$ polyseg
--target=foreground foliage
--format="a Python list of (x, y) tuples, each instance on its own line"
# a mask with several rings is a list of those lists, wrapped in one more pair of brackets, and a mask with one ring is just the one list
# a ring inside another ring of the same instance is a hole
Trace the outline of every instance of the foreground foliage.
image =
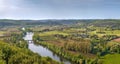
[(4, 42), (0, 41), (0, 64), (60, 64), (58, 63), (57, 62), (52, 60), (51, 58), (47, 57), (42, 57), (37, 54), (34, 53), (29, 50), (24, 48), (20, 48), (15, 46), (11, 46), (11, 45)]

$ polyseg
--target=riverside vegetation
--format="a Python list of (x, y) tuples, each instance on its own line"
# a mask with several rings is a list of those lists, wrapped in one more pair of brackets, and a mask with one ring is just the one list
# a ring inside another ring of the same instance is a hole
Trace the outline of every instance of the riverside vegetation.
[[(1, 36), (0, 41), (0, 64), (63, 64), (61, 63), (60, 63), (51, 59), (52, 58), (47, 57), (43, 57), (39, 55), (36, 53), (34, 53), (28, 49), (28, 45), (26, 41), (23, 40), (23, 32), (21, 31), (17, 31), (19, 32), (11, 33), (10, 32), (3, 36)], [(4, 31), (5, 34), (7, 31)], [(14, 29), (16, 29), (15, 26)]]

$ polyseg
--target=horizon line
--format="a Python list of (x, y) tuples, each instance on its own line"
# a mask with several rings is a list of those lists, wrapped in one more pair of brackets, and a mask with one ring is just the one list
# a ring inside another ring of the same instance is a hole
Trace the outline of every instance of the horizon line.
[(60, 18), (62, 19), (54, 19), (56, 18), (52, 19), (53, 18), (49, 19), (14, 19), (10, 18), (12, 19), (0, 18), (0, 20), (116, 20), (120, 20), (120, 18), (112, 18), (114, 19), (108, 18), (100, 18), (96, 19), (98, 18), (92, 19), (94, 18), (89, 18), (87, 19), (88, 18), (84, 19), (86, 18), (81, 19), (83, 18), (77, 19), (79, 18), (75, 18), (71, 19), (73, 18), (64, 19)]

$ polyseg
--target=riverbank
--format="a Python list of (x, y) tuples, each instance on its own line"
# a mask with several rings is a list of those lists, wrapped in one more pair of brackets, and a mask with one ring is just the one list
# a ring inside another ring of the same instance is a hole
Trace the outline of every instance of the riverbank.
[(33, 38), (34, 33), (26, 33), (26, 36), (24, 38), (27, 42), (28, 40), (28, 50), (29, 48), (32, 52), (37, 53), (41, 56), (44, 57), (48, 57), (52, 59), (62, 63), (65, 64), (72, 64), (70, 62), (61, 57), (57, 55), (53, 52), (47, 48), (43, 46), (35, 44), (34, 40), (33, 42), (32, 40), (32, 36)]
[(41, 45), (48, 48), (49, 49), (58, 55), (65, 58), (70, 61), (71, 61), (71, 64), (82, 64), (86, 62), (82, 56), (81, 55), (77, 56), (79, 55), (75, 55), (71, 54), (63, 49), (63, 48), (55, 46), (55, 45), (44, 42), (37, 42), (37, 44)]
[(4, 37), (4, 39), (2, 40), (0, 40), (0, 64), (63, 64), (61, 63), (56, 61), (51, 59), (52, 58), (47, 57), (43, 57), (40, 55), (36, 53), (34, 53), (28, 49), (28, 44), (27, 46), (28, 43), (24, 40), (23, 39), (22, 34), (14, 33), (13, 33), (9, 36), (11, 37)]
[[(81, 52), (78, 52), (73, 49), (76, 47), (76, 49), (83, 49), (83, 51), (85, 51), (89, 49), (87, 48), (86, 50), (86, 47), (82, 48), (77, 48), (80, 44), (73, 46), (75, 44), (71, 44), (75, 42), (75, 41), (69, 39), (69, 38), (65, 40), (61, 38), (57, 37), (59, 36), (58, 34), (56, 38), (55, 36), (57, 35), (53, 36), (47, 36), (49, 37), (45, 36), (39, 36), (36, 32), (33, 37), (34, 42), (39, 45), (41, 45), (48, 48), (49, 49), (58, 55), (70, 61), (71, 61), (72, 64), (84, 64), (89, 63), (90, 64), (96, 59), (94, 58), (88, 58), (91, 56), (87, 57), (89, 54), (87, 54), (85, 52), (84, 56)], [(80, 45), (86, 46), (83, 44), (87, 44), (86, 42), (89, 42), (86, 38), (86, 40), (81, 39), (83, 40), (80, 42), (84, 42), (84, 43)], [(69, 44), (67, 43), (65, 42), (69, 42)], [(89, 44), (90, 43), (88, 43), (87, 47)], [(63, 37), (65, 36), (60, 36)], [(86, 54), (86, 56), (85, 55)]]

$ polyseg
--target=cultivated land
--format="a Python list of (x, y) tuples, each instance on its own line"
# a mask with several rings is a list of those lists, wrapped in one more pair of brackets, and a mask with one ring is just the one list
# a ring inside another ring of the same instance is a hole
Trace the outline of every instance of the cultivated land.
[(120, 60), (120, 54), (107, 54), (109, 55), (105, 55), (103, 58), (103, 64), (119, 64), (120, 63), (119, 58)]

